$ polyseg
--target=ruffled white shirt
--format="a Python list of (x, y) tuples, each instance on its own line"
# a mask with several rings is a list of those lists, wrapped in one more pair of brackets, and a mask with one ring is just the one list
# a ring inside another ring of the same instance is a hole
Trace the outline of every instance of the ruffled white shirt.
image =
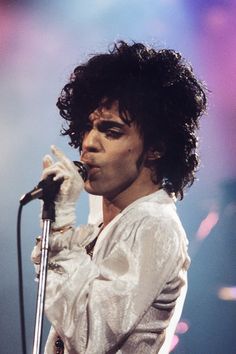
[[(45, 309), (46, 314), (52, 325), (45, 349), (45, 354), (54, 354), (54, 344), (58, 333), (63, 340), (65, 347), (65, 354), (99, 354), (112, 353), (127, 354), (134, 353), (138, 354), (167, 353), (170, 340), (181, 313), (186, 292), (186, 272), (190, 263), (187, 251), (187, 239), (180, 221), (177, 215), (174, 201), (163, 189), (152, 194), (141, 198), (132, 203), (111, 221), (101, 232), (96, 243), (92, 259), (87, 254), (85, 248), (97, 235), (99, 231), (98, 225), (89, 225), (80, 227), (75, 230), (68, 230), (63, 236), (57, 232), (50, 237), (50, 249), (49, 262), (58, 265), (48, 270)], [(37, 259), (39, 251), (36, 246), (33, 252), (33, 260)]]

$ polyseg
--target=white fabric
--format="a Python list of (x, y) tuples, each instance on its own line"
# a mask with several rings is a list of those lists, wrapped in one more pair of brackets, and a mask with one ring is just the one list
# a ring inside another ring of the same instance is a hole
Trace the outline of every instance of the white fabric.
[[(130, 205), (117, 216), (101, 232), (96, 243), (92, 260), (86, 253), (84, 247), (96, 237), (99, 231), (99, 227), (90, 225), (66, 232), (63, 236), (58, 233), (51, 236), (50, 243), (50, 262), (55, 262), (59, 267), (48, 271), (47, 288), (45, 308), (46, 314), (52, 326), (45, 350), (45, 354), (52, 354), (57, 332), (62, 338), (65, 345), (65, 354), (101, 354), (110, 353), (128, 354), (132, 353), (141, 354), (155, 354), (159, 352), (164, 342), (166, 330), (170, 324), (171, 317), (175, 309), (176, 301), (185, 285), (186, 271), (189, 265), (189, 258), (187, 252), (187, 241), (184, 231), (177, 215), (174, 202), (164, 191), (160, 190), (148, 196), (139, 199)], [(178, 316), (173, 317), (174, 327), (177, 322), (181, 312), (186, 291), (184, 290), (179, 301)], [(161, 353), (168, 353), (168, 348), (164, 347)], [(37, 255), (37, 247), (33, 253)]]
[(165, 335), (165, 340), (158, 354), (165, 354), (169, 353), (169, 349), (171, 348), (172, 341), (176, 328), (181, 316), (187, 291), (187, 271), (183, 272), (183, 278), (185, 282), (184, 286), (181, 288), (179, 297), (176, 301), (174, 312), (166, 330)]
[(102, 211), (102, 196), (93, 195), (89, 195), (89, 208), (88, 223), (91, 224), (96, 224), (99, 222), (101, 222), (103, 214)]

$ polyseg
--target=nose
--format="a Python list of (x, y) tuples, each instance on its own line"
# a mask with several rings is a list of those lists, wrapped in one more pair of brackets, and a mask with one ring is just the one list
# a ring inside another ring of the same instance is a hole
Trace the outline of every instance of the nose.
[(87, 132), (86, 132), (83, 138), (82, 145), (82, 151), (85, 152), (98, 152), (99, 150), (99, 145), (100, 147), (98, 136), (98, 132), (94, 128)]

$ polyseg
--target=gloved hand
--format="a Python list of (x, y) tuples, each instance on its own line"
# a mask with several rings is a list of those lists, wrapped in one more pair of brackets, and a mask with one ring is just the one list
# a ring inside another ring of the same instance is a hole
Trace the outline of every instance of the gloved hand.
[(57, 196), (55, 203), (55, 221), (52, 225), (52, 229), (59, 229), (63, 228), (67, 226), (74, 226), (76, 221), (75, 206), (76, 202), (81, 191), (83, 189), (84, 183), (76, 167), (73, 162), (68, 159), (63, 152), (59, 150), (56, 146), (52, 145), (51, 147), (51, 151), (58, 161), (54, 162), (50, 155), (46, 155), (43, 159), (43, 168), (42, 179), (43, 179), (50, 175), (54, 174), (56, 176), (52, 179), (57, 180), (63, 178), (64, 180), (60, 187), (60, 190)]

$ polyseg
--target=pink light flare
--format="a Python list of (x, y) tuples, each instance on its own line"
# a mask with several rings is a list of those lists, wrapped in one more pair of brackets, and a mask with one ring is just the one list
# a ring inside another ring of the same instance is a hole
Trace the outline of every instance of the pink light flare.
[(178, 344), (180, 340), (178, 336), (176, 335), (174, 335), (171, 343), (170, 351), (168, 352), (171, 352), (175, 349)]
[(197, 239), (202, 240), (206, 238), (210, 233), (217, 223), (219, 219), (219, 215), (218, 212), (214, 211), (210, 211), (212, 212), (209, 212), (205, 219), (203, 219), (200, 225), (196, 235)]
[(177, 324), (176, 331), (177, 334), (185, 334), (189, 329), (189, 324), (185, 321), (183, 320), (181, 321)]
[(218, 295), (219, 299), (226, 301), (236, 301), (236, 286), (232, 286), (234, 287), (221, 287), (218, 291)]
[(179, 335), (185, 334), (189, 329), (189, 324), (184, 320), (180, 321), (179, 321), (176, 328), (175, 333), (172, 339), (170, 349), (169, 353), (170, 352), (171, 352), (176, 348), (180, 341), (180, 339)]

